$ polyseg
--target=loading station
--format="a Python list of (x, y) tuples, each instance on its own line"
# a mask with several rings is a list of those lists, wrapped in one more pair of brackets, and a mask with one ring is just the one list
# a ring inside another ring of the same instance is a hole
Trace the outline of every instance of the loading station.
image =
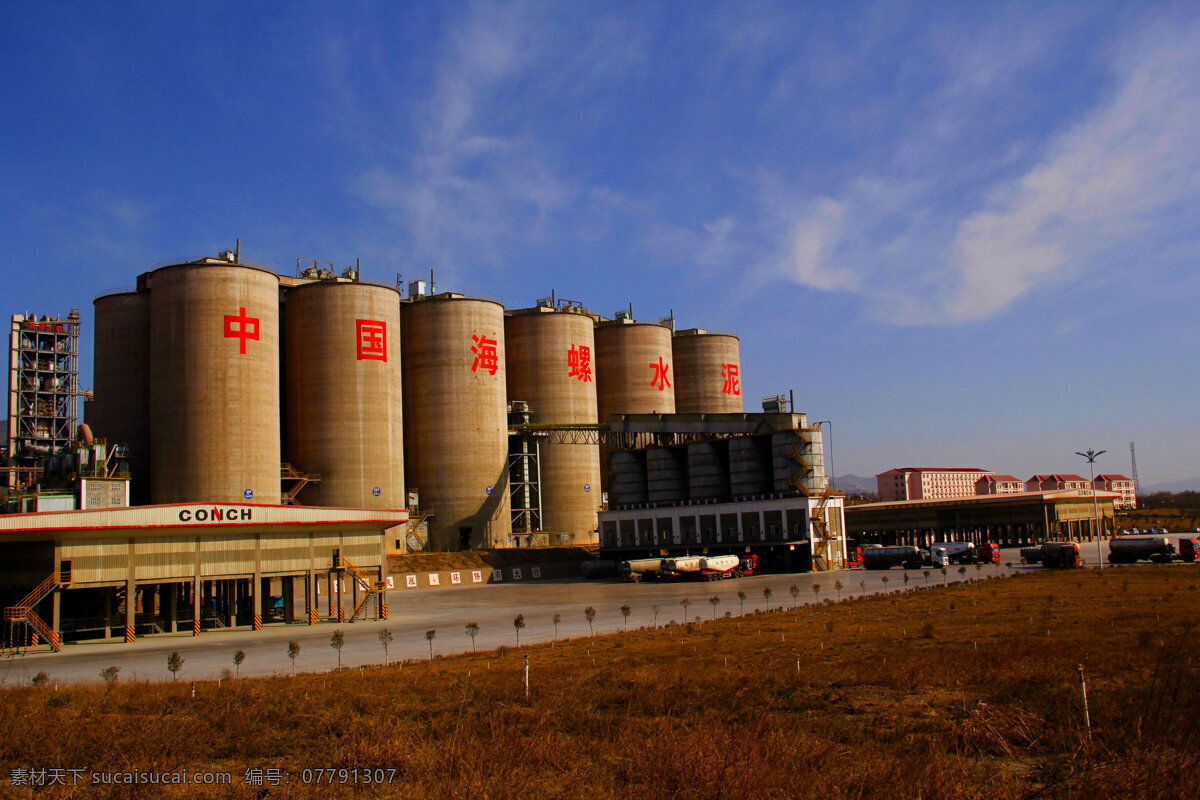
[[(734, 502), (692, 502), (660, 507), (653, 504), (600, 513), (600, 551), (603, 556), (619, 560), (674, 555), (758, 554), (763, 569), (788, 572), (836, 569), (845, 565), (846, 549), (841, 495), (818, 498), (772, 495)], [(823, 525), (814, 524), (819, 508)]]
[(122, 638), (130, 643), (139, 635), (233, 628), (261, 629), (264, 624), (354, 620), (369, 614), (387, 618), (386, 544), (408, 521), (407, 511), (193, 503), (0, 516), (0, 539), (6, 556), (0, 563), (0, 603), (4, 608), (4, 646), (17, 648), (44, 641), (57, 651), (66, 640)]
[(1097, 507), (1102, 530), (1112, 534), (1115, 502), (1120, 499), (1119, 493), (1082, 489), (1059, 491), (985, 495), (951, 499), (900, 501), (846, 506), (845, 513), (848, 538), (857, 546), (867, 544), (928, 546), (932, 541), (958, 541), (991, 542), (1006, 546), (1028, 545), (1047, 540), (1093, 540)]

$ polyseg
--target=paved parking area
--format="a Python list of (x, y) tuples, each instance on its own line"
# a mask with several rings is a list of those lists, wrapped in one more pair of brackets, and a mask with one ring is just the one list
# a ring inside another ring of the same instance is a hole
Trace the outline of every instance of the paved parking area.
[[(238, 630), (143, 637), (133, 644), (94, 642), (68, 644), (61, 653), (33, 652), (0, 661), (0, 681), (7, 685), (27, 683), (38, 671), (45, 671), (52, 683), (99, 681), (99, 671), (109, 666), (120, 666), (120, 680), (170, 681), (166, 657), (175, 650), (185, 658), (178, 680), (216, 679), (225, 669), (233, 670), (232, 653), (241, 648), (245, 653), (241, 676), (285, 675), (293, 668), (286, 652), (289, 640), (301, 645), (294, 667), (303, 672), (326, 671), (337, 667), (337, 653), (330, 645), (330, 634), (341, 629), (346, 641), (341, 653), (343, 667), (382, 664), (385, 655), (377, 634), (386, 627), (394, 636), (389, 648), (390, 660), (429, 658), (426, 630), (435, 630), (434, 654), (447, 655), (470, 651), (472, 644), (463, 627), (469, 622), (479, 623), (476, 645), (480, 650), (516, 645), (513, 619), (523, 613), (527, 627), (521, 631), (521, 643), (547, 642), (555, 638), (554, 614), (561, 614), (557, 634), (564, 638), (589, 634), (585, 608), (595, 608), (595, 634), (621, 631), (626, 621), (619, 607), (630, 605), (629, 628), (683, 620), (683, 600), (688, 600), (687, 615), (693, 619), (744, 613), (836, 598), (840, 581), (842, 598), (904, 588), (904, 572), (898, 568), (887, 571), (844, 570), (828, 573), (772, 574), (715, 582), (640, 583), (578, 579), (416, 590), (394, 590), (389, 593), (390, 620), (266, 626), (263, 631)], [(984, 574), (1000, 575), (1031, 568), (1020, 565), (1018, 549), (1004, 550), (1001, 564), (982, 567)], [(926, 583), (923, 571), (908, 572), (910, 582)], [(947, 581), (962, 580), (957, 567), (949, 568)], [(940, 583), (944, 578), (931, 567), (928, 583)], [(800, 590), (795, 601), (789, 592), (792, 584)], [(976, 566), (967, 566), (967, 576), (977, 575)], [(720, 598), (715, 610), (708, 598)], [(744, 602), (738, 598), (739, 590), (747, 594)], [(1012, 571), (1002, 562), (1013, 562)]]

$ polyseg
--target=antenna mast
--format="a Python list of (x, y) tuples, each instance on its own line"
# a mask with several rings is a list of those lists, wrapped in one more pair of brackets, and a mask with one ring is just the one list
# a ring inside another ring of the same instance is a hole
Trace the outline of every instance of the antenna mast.
[(1136, 496), (1140, 498), (1141, 496), (1141, 490), (1137, 467), (1136, 459), (1135, 444), (1134, 442), (1130, 442), (1131, 463), (1132, 477), (1135, 487)]

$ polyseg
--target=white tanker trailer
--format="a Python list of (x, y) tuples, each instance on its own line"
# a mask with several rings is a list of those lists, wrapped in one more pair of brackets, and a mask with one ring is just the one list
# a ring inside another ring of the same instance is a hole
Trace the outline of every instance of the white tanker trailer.
[(705, 580), (719, 580), (727, 578), (742, 576), (742, 558), (735, 555), (723, 555), (721, 556), (710, 556), (701, 560), (700, 569)]
[(617, 571), (622, 578), (629, 582), (639, 582), (645, 578), (653, 579), (663, 573), (664, 560), (657, 558), (623, 561), (618, 564)]
[(701, 571), (701, 563), (704, 559), (699, 556), (684, 556), (680, 557), (663, 559), (659, 578), (666, 580), (697, 577)]

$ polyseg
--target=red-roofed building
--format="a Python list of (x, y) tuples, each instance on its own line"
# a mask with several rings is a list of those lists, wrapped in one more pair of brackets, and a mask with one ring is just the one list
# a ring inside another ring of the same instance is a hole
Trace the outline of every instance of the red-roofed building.
[(1089, 480), (1077, 474), (1056, 474), (1041, 474), (1033, 476), (1025, 482), (1025, 491), (1034, 492), (1072, 490), (1085, 489), (1089, 488)]
[(978, 479), (975, 484), (975, 495), (1010, 494), (1020, 493), (1024, 491), (1024, 482), (1012, 475), (986, 474)]
[(976, 483), (982, 476), (994, 474), (989, 471), (976, 468), (896, 468), (876, 475), (877, 489), (881, 502), (912, 500), (928, 500), (959, 497), (969, 497), (976, 495)]
[(1095, 476), (1093, 487), (1099, 491), (1117, 492), (1121, 495), (1121, 499), (1114, 502), (1114, 508), (1136, 508), (1136, 487), (1133, 480), (1120, 474), (1101, 474)]

